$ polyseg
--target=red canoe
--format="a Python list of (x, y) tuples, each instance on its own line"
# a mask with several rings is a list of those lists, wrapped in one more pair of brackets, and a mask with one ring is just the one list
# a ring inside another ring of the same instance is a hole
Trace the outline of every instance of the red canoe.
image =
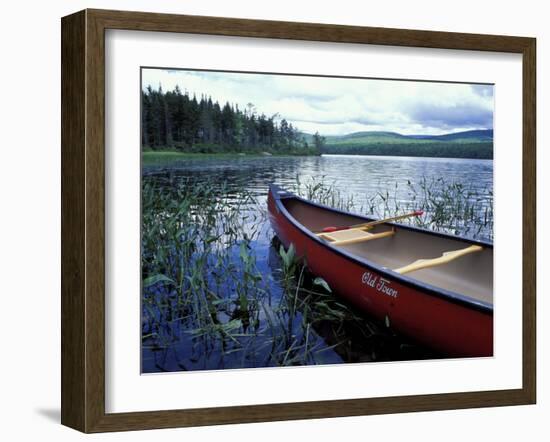
[(394, 329), (440, 352), (457, 357), (484, 357), (493, 355), (493, 248), (491, 244), (392, 223), (380, 224), (368, 230), (357, 228), (328, 233), (320, 233), (326, 226), (344, 227), (368, 222), (374, 219), (337, 210), (305, 200), (275, 185), (270, 185), (268, 201), (270, 222), (282, 244), (287, 247), (293, 244), (299, 257), (304, 257), (311, 272), (325, 280), (333, 291), (367, 313), (389, 324)]

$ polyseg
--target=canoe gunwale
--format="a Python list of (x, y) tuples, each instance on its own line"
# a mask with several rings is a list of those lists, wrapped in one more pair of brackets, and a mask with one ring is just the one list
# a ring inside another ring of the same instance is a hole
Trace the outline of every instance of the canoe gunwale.
[[(365, 258), (351, 253), (344, 249), (338, 248), (323, 240), (296, 220), (285, 207), (281, 200), (286, 199), (296, 199), (308, 205), (344, 215), (351, 215), (368, 221), (377, 220), (361, 215), (347, 212), (307, 200), (274, 184), (270, 184), (269, 191), (277, 208), (289, 222), (309, 239), (343, 257), (399, 283), (426, 294), (447, 300), (487, 314), (493, 315), (493, 304), (481, 301), (471, 297), (426, 283), (383, 267)], [(388, 225), (425, 234), (461, 241), (474, 245), (478, 245), (493, 249), (493, 243), (454, 236), (417, 227), (409, 226), (388, 222)], [(284, 196), (278, 193), (284, 191)]]

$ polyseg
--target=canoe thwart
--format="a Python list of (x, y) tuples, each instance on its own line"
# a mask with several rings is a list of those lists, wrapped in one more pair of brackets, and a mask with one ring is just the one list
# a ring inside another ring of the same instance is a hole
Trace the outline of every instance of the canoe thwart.
[(330, 226), (325, 227), (321, 232), (317, 233), (319, 235), (336, 231), (352, 229), (359, 228), (363, 229), (372, 228), (377, 225), (400, 220), (414, 216), (421, 216), (424, 212), (421, 210), (417, 210), (413, 212), (392, 217), (378, 220), (371, 221), (363, 223), (347, 226), (338, 227)]
[(354, 228), (338, 230), (330, 232), (326, 232), (318, 233), (317, 236), (332, 241), (337, 241), (346, 239), (350, 239), (369, 235), (371, 234), (367, 232), (368, 228), (364, 228)]
[(450, 262), (462, 256), (483, 250), (483, 247), (476, 245), (472, 245), (466, 248), (452, 251), (444, 252), (442, 256), (437, 258), (429, 259), (421, 259), (417, 260), (410, 264), (400, 268), (393, 270), (398, 273), (403, 274), (431, 267), (442, 265)]
[(322, 237), (331, 241), (330, 245), (339, 246), (353, 244), (377, 239), (391, 236), (395, 234), (394, 229), (374, 234), (366, 231), (362, 229), (350, 229), (342, 231), (333, 232), (329, 234), (324, 234)]
[(364, 232), (370, 230), (375, 226), (363, 225), (358, 226), (342, 227), (326, 227), (323, 231), (315, 232), (315, 236), (316, 235), (320, 237), (325, 237), (326, 235), (337, 234), (348, 232), (360, 231)]

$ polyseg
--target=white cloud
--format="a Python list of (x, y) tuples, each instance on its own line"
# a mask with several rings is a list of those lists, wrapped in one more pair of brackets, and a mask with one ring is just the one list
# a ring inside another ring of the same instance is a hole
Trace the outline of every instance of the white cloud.
[(311, 133), (317, 131), (326, 135), (341, 134), (358, 131), (371, 130), (395, 131), (404, 134), (438, 134), (473, 129), (492, 128), (493, 101), (492, 86), (444, 83), (366, 79), (358, 79), (240, 73), (151, 69), (143, 69), (142, 74), (142, 86), (156, 89), (160, 84), (164, 90), (173, 90), (177, 84), (181, 90), (199, 96), (205, 94), (222, 103), (228, 101), (244, 109), (248, 103), (253, 103), (258, 112), (268, 115), (279, 114), (301, 130)]

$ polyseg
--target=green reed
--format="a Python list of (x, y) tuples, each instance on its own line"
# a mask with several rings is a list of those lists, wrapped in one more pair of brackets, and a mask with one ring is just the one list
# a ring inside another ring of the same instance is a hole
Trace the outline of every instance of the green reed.
[[(199, 185), (167, 177), (143, 178), (142, 193), (142, 348), (154, 355), (166, 355), (172, 349), (180, 369), (299, 365), (335, 362), (331, 349), (346, 361), (372, 360), (379, 357), (380, 342), (387, 346), (396, 336), (381, 325), (370, 322), (334, 296), (326, 282), (309, 274), (306, 263), (298, 260), (292, 246), (287, 251), (276, 242), (272, 245), (278, 252), (277, 262), (271, 271), (259, 271), (257, 242), (262, 234), (271, 237), (264, 204), (243, 188), (235, 189), (225, 185)], [(342, 196), (321, 187), (317, 189), (324, 198), (333, 202), (344, 201)], [(155, 363), (159, 371), (165, 369), (161, 359)]]
[(396, 182), (373, 194), (362, 195), (343, 193), (334, 181), (328, 183), (325, 176), (310, 178), (305, 182), (297, 178), (294, 190), (305, 198), (335, 208), (360, 214), (372, 215), (378, 218), (388, 218), (420, 209), (425, 213), (420, 217), (413, 217), (400, 221), (400, 223), (410, 224), (427, 229), (480, 239), (492, 241), (494, 233), (494, 224), (493, 193), (491, 188), (477, 188), (470, 184), (447, 181), (443, 178), (432, 179), (422, 178), (419, 183), (413, 183), (409, 180), (405, 184)]

